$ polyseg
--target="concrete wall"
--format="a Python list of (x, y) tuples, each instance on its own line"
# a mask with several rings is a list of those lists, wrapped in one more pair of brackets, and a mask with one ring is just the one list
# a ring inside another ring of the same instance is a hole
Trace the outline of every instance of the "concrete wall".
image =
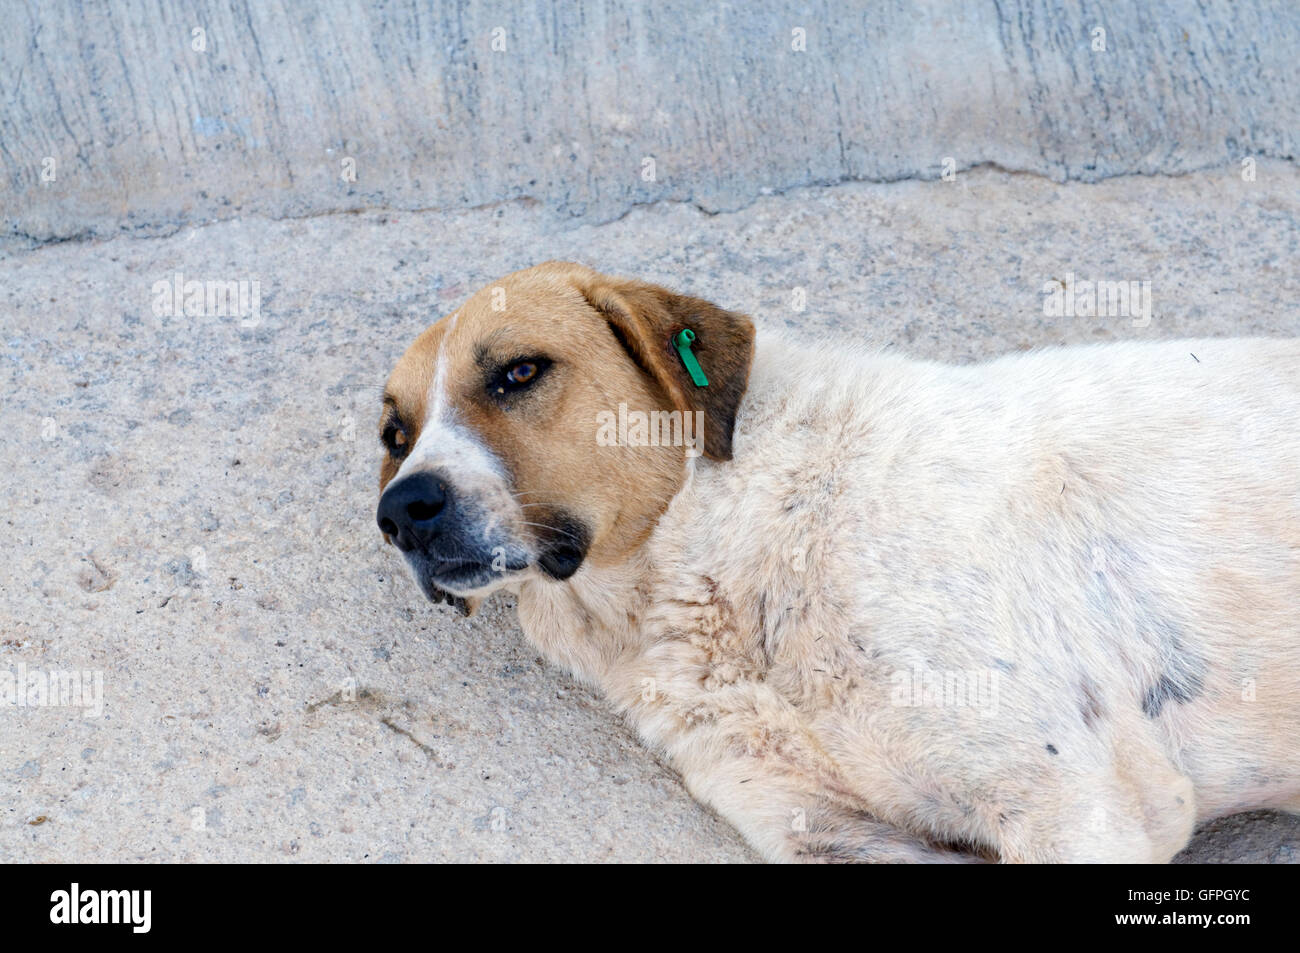
[[(502, 2), (385, 3), (126, 0), (94, 5), (59, 1), (5, 4), (0, 41), (0, 241), (14, 247), (125, 231), (148, 234), (243, 213), (298, 216), (369, 207), (444, 208), (530, 197), (566, 215), (609, 220), (635, 204), (676, 198), (714, 211), (742, 206), (762, 191), (813, 183), (939, 176), (946, 156), (960, 169), (981, 163), (1088, 181), (1124, 173), (1178, 173), (1250, 155), (1292, 159), (1300, 132), (1300, 6), (1287, 0), (1117, 0), (1101, 4), (1044, 0), (849, 4), (842, 2)], [(795, 29), (805, 30), (806, 51), (795, 50)], [(343, 175), (348, 158), (355, 161), (355, 182)]]

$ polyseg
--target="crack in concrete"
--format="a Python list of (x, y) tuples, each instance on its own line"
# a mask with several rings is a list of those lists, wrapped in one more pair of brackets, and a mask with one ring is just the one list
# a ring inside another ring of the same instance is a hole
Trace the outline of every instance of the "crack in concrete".
[[(421, 206), (371, 205), (317, 210), (278, 215), (254, 212), (200, 221), (164, 221), (106, 233), (87, 228), (70, 234), (40, 237), (15, 226), (5, 237), (20, 247), (6, 249), (0, 243), (0, 259), (70, 242), (93, 244), (124, 238), (144, 241), (170, 238), (189, 228), (200, 229), (244, 218), (280, 222), (291, 222), (336, 216), (378, 213), (435, 214), (473, 213), (511, 206), (545, 207), (543, 202), (534, 196), (526, 195), (470, 205), (433, 205)], [(942, 173), (911, 172), (897, 176), (870, 177), (849, 175), (831, 179), (806, 180), (778, 187), (768, 187), (736, 205), (710, 206), (694, 195), (684, 199), (663, 198), (630, 202), (620, 213), (604, 216), (591, 214), (568, 216), (557, 210), (549, 209), (557, 220), (570, 222), (572, 227), (598, 227), (620, 222), (639, 209), (679, 205), (691, 207), (707, 217), (744, 212), (762, 199), (785, 196), (803, 189), (828, 189), (848, 185), (890, 185), (908, 182), (939, 182)], [(1179, 171), (1121, 172), (1086, 180), (1066, 173), (1058, 177), (1036, 169), (1009, 166), (995, 160), (981, 160), (956, 168), (957, 174), (987, 170), (1013, 176), (1026, 176), (1063, 185), (1070, 184), (1093, 185), (1119, 178), (1159, 178), (1178, 179), (1214, 170), (1232, 168), (1237, 160), (1208, 163)], [(1252, 158), (1297, 163), (1297, 157), (1289, 154), (1278, 155), (1259, 150)]]
[(445, 768), (451, 767), (441, 760), (436, 752), (432, 747), (418, 739), (413, 733), (397, 724), (387, 717), (380, 718), (380, 723), (397, 734), (409, 740), (414, 744), (438, 767)]
[[(380, 693), (364, 688), (356, 690), (355, 698), (346, 697), (343, 690), (337, 691), (328, 697), (306, 705), (306, 713), (312, 714), (326, 707), (339, 708), (345, 711), (364, 711), (394, 704), (392, 700), (386, 698)], [(442, 760), (437, 751), (430, 745), (422, 741), (408, 729), (397, 723), (390, 715), (382, 714), (378, 717), (378, 723), (414, 744), (439, 768), (450, 768), (455, 766)], [(406, 707), (410, 707), (410, 703), (406, 702)]]

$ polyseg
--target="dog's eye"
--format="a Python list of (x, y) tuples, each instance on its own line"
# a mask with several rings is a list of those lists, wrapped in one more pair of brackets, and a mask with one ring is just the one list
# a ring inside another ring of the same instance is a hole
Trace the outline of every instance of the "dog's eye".
[(398, 424), (391, 423), (383, 430), (382, 440), (389, 454), (396, 458), (404, 456), (409, 451), (409, 439), (405, 430)]
[(490, 387), (490, 391), (494, 396), (501, 397), (523, 390), (537, 381), (551, 363), (545, 359), (538, 358), (530, 360), (519, 361), (512, 364), (500, 375)]

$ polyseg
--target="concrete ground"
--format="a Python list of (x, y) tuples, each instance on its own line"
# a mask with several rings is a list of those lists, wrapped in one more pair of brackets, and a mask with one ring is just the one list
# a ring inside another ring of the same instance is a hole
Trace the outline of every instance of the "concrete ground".
[[(1248, 182), (1237, 165), (1178, 177), (1128, 177), (1088, 186), (981, 169), (947, 182), (843, 185), (770, 195), (735, 213), (711, 214), (685, 202), (641, 206), (610, 224), (576, 226), (524, 201), (457, 212), (365, 211), (292, 220), (238, 219), (158, 237), (55, 244), (0, 259), (1, 489), (7, 538), (0, 550), (0, 671), (77, 669), (103, 673), (103, 717), (67, 707), (0, 708), (0, 860), (339, 861), (753, 861), (754, 856), (726, 824), (694, 803), (678, 782), (592, 694), (541, 661), (523, 640), (507, 600), (495, 599), (472, 621), (425, 603), (374, 525), (379, 387), (395, 358), (418, 331), (496, 275), (549, 258), (569, 258), (672, 285), (775, 324), (875, 342), (921, 356), (965, 362), (1020, 348), (1137, 337), (1300, 334), (1300, 170), (1264, 160)], [(1300, 857), (1300, 819), (1260, 814), (1211, 824), (1183, 860), (1293, 862)], [(1046, 318), (1042, 290), (1050, 281), (1150, 280), (1154, 318)], [(155, 283), (181, 273), (186, 281), (258, 281), (260, 314), (240, 317), (156, 315)]]

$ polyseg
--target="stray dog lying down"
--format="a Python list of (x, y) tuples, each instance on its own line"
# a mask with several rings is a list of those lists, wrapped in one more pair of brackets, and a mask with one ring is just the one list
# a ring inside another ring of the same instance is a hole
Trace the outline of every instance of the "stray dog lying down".
[(1166, 862), (1185, 845), (1198, 821), (1252, 808), (1300, 811), (1300, 339), (1220, 340), (1112, 344), (1025, 353), (966, 368), (756, 336), (750, 319), (702, 300), (554, 261), (506, 277), (421, 334), (396, 364), (383, 397), (380, 526), (428, 597), (470, 610), (497, 588), (515, 592), (522, 631), (544, 656), (597, 688), (680, 773), (693, 795), (719, 811), (769, 860), (849, 861)]

